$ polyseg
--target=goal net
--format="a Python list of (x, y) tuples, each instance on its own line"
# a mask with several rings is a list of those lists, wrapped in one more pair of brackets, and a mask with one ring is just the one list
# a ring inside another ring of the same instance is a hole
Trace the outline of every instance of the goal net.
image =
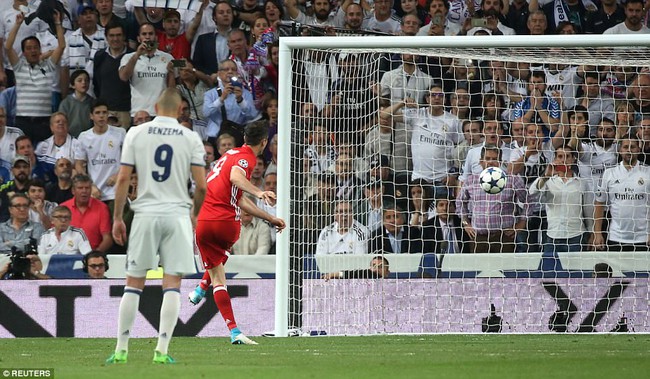
[[(278, 213), (290, 222), (288, 232), (279, 237), (277, 250), (276, 335), (287, 335), (287, 329), (310, 335), (348, 335), (390, 333), (571, 332), (650, 331), (648, 276), (649, 272), (650, 160), (650, 53), (647, 39), (636, 36), (578, 36), (440, 37), (319, 37), (281, 38), (281, 104), (280, 104)], [(480, 174), (486, 167), (501, 167), (506, 181), (486, 181)], [(491, 186), (488, 194), (480, 185)]]

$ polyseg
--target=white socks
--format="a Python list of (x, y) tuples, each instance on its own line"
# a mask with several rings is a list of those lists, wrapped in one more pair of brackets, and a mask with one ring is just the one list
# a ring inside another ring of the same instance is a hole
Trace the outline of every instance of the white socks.
[(180, 293), (179, 289), (175, 288), (169, 288), (163, 291), (163, 299), (160, 312), (160, 322), (158, 342), (155, 350), (163, 354), (167, 354), (170, 341), (177, 322), (181, 306)]
[(119, 307), (118, 330), (116, 351), (128, 350), (128, 343), (131, 329), (133, 325), (137, 312), (142, 291), (136, 288), (125, 286), (123, 295)]

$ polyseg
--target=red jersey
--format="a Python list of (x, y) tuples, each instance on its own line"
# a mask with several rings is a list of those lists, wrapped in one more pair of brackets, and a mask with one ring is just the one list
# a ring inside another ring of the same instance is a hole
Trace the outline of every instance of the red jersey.
[(163, 31), (157, 31), (158, 47), (159, 50), (166, 52), (172, 55), (174, 59), (184, 59), (189, 60), (191, 48), (190, 44), (187, 39), (185, 33), (183, 33), (172, 38), (167, 36)]
[(257, 158), (249, 146), (245, 145), (244, 146), (232, 149), (226, 152), (220, 159), (216, 161), (214, 166), (207, 176), (207, 191), (205, 199), (197, 219), (201, 221), (213, 220), (228, 221), (240, 221), (240, 209), (237, 204), (242, 195), (242, 191), (231, 183), (230, 174), (233, 167), (238, 167), (245, 171), (246, 179), (250, 180), (254, 168), (257, 162)]

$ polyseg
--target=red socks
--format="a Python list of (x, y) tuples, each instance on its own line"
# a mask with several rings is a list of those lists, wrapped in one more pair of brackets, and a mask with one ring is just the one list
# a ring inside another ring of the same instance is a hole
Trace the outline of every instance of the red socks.
[(230, 298), (229, 294), (224, 286), (219, 285), (213, 288), (213, 296), (216, 304), (229, 330), (231, 330), (237, 327), (237, 325), (235, 321)]
[(206, 270), (204, 273), (202, 278), (198, 286), (206, 292), (211, 284), (211, 280), (209, 272)]

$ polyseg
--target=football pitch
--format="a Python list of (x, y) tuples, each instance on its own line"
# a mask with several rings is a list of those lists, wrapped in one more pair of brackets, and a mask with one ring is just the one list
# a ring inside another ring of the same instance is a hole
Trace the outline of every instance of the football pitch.
[(131, 339), (129, 361), (124, 365), (105, 365), (104, 361), (114, 349), (114, 339), (77, 339), (73, 338), (7, 339), (0, 341), (0, 378), (5, 369), (54, 369), (54, 378), (115, 378), (119, 379), (140, 378), (344, 378), (606, 378), (648, 378), (650, 370), (650, 335), (621, 334), (617, 335), (434, 335), (412, 336), (333, 337), (256, 338), (260, 346), (230, 345), (227, 338), (173, 338), (170, 353), (179, 363), (173, 365), (153, 365), (151, 361), (156, 341), (152, 339)]

